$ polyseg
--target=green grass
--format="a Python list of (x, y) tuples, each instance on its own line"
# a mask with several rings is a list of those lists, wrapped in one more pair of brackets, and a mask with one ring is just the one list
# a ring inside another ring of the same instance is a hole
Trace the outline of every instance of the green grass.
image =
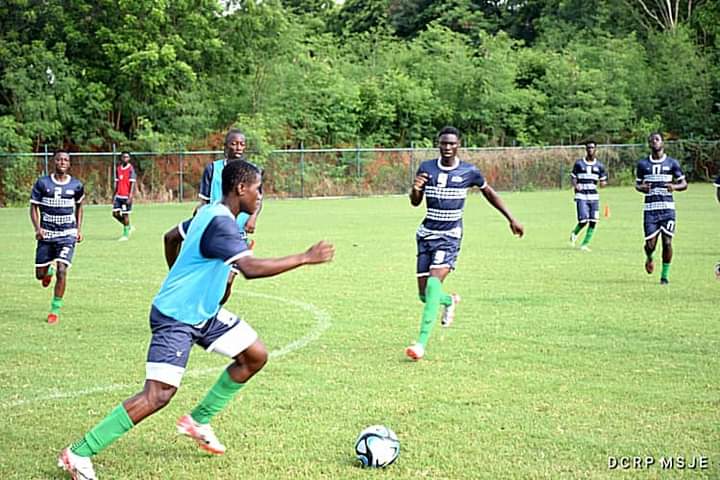
[[(678, 228), (669, 287), (643, 272), (642, 196), (626, 188), (610, 188), (601, 194), (611, 207), (611, 218), (602, 220), (588, 254), (570, 248), (566, 240), (575, 222), (571, 192), (506, 193), (503, 199), (526, 227), (525, 239), (513, 239), (504, 219), (477, 194), (469, 198), (465, 214), (465, 237), (457, 270), (446, 280), (446, 289), (464, 297), (451, 329), (435, 328), (425, 360), (409, 363), (402, 352), (417, 334), (421, 307), (416, 295), (414, 230), (425, 211), (411, 208), (405, 197), (322, 200), (267, 201), (258, 225), (256, 256), (276, 256), (302, 250), (321, 238), (336, 244), (336, 260), (328, 265), (304, 268), (270, 279), (237, 282), (228, 308), (249, 320), (274, 355), (266, 367), (214, 421), (215, 431), (229, 449), (223, 457), (208, 457), (174, 431), (174, 422), (203, 396), (226, 362), (216, 355), (194, 350), (183, 385), (171, 404), (94, 459), (100, 479), (251, 479), (484, 478), (489, 479), (720, 478), (720, 325), (717, 307), (719, 286), (712, 269), (720, 257), (718, 241), (719, 208), (710, 185), (696, 185), (677, 195)], [(122, 228), (110, 218), (110, 207), (86, 207), (85, 240), (77, 249), (59, 326), (45, 324), (51, 292), (40, 287), (33, 274), (34, 242), (26, 209), (0, 209), (3, 242), (0, 278), (0, 414), (3, 444), (0, 473), (3, 479), (64, 479), (54, 464), (57, 452), (91, 427), (122, 400), (141, 389), (149, 331), (147, 317), (151, 300), (165, 275), (161, 234), (191, 213), (191, 204), (137, 205), (133, 218), (138, 228), (130, 242), (117, 243)], [(355, 466), (352, 442), (360, 429), (379, 422), (395, 429), (402, 443), (400, 460), (386, 471), (366, 471)], [(707, 470), (608, 470), (608, 456), (681, 456), (708, 456), (712, 465)]]

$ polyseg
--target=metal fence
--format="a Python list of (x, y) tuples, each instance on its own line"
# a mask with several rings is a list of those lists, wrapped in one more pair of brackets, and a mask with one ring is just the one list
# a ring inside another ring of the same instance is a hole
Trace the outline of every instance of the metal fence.
[[(263, 156), (248, 154), (248, 159), (257, 163), (265, 170), (263, 192), (272, 197), (354, 196), (407, 193), (420, 162), (437, 156), (437, 149), (407, 148), (343, 148), (339, 149), (310, 149), (276, 150)], [(552, 146), (531, 148), (467, 148), (460, 151), (461, 158), (477, 165), (493, 188), (504, 191), (564, 188), (569, 186), (569, 174), (576, 159), (584, 155), (584, 146)], [(137, 173), (136, 200), (160, 202), (169, 201), (196, 201), (199, 184), (205, 164), (222, 157), (222, 151), (180, 151), (176, 152), (134, 152), (131, 157)], [(38, 176), (53, 169), (51, 152), (39, 153), (0, 153), (0, 205), (27, 204), (31, 186)], [(87, 203), (110, 203), (112, 199), (115, 167), (119, 159), (119, 152), (71, 153), (71, 174), (84, 182)], [(680, 160), (689, 179), (693, 181), (709, 181), (720, 172), (720, 142), (678, 142), (666, 142), (668, 154)], [(598, 145), (598, 158), (607, 166), (610, 185), (632, 185), (635, 177), (634, 169), (638, 159), (649, 153), (645, 144)]]

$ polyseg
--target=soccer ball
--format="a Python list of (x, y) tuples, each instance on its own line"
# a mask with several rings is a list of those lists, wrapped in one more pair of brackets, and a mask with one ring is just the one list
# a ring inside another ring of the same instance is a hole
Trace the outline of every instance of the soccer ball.
[(720, 280), (720, 263), (717, 263), (714, 268), (714, 272), (716, 277), (716, 279)]
[(400, 451), (400, 443), (395, 433), (390, 429), (383, 425), (373, 425), (363, 430), (359, 435), (355, 443), (355, 452), (363, 467), (383, 468), (395, 462), (399, 455)]

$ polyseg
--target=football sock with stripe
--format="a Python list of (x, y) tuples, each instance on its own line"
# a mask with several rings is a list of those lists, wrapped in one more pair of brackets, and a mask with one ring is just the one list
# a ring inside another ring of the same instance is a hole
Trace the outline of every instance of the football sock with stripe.
[(663, 263), (662, 266), (661, 275), (661, 279), (663, 279), (667, 280), (668, 278), (670, 267), (671, 264), (669, 263)]
[(233, 381), (226, 368), (217, 381), (206, 395), (204, 399), (191, 411), (190, 415), (197, 423), (204, 424), (208, 424), (214, 415), (220, 412), (235, 395), (245, 384), (239, 383)]
[(63, 304), (63, 298), (61, 297), (53, 297), (52, 301), (51, 302), (51, 307), (50, 312), (56, 315), (58, 315)]
[(125, 225), (127, 226), (123, 226), (123, 236), (128, 237), (130, 232), (130, 225)]
[(438, 278), (430, 276), (427, 282), (425, 293), (426, 299), (423, 311), (418, 342), (425, 347), (429, 338), (433, 327), (436, 321), (440, 304), (440, 300), (443, 295), (442, 284)]
[(591, 240), (595, 230), (595, 227), (591, 226), (589, 226), (587, 230), (584, 238), (581, 245), (585, 246), (589, 244)]
[(84, 435), (84, 437), (70, 447), (71, 451), (77, 455), (84, 457), (89, 457), (98, 453), (111, 444), (131, 429), (134, 425), (123, 405), (120, 404), (106, 417), (94, 427)]

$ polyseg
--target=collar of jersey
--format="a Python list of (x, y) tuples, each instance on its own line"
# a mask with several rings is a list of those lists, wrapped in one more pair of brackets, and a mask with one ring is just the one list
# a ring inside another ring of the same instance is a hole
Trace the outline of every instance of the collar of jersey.
[(71, 181), (72, 177), (69, 175), (67, 175), (67, 181), (63, 182), (58, 181), (56, 178), (55, 173), (52, 173), (51, 175), (51, 179), (55, 184), (60, 185), (66, 185)]
[(442, 159), (439, 157), (437, 160), (437, 164), (439, 169), (447, 171), (453, 170), (459, 166), (460, 160), (456, 155), (455, 159), (455, 163), (451, 166), (447, 167), (442, 164)]
[(664, 162), (667, 157), (667, 154), (664, 153), (662, 157), (659, 159), (654, 159), (652, 158), (652, 154), (650, 154), (648, 158), (653, 163), (660, 163)]

